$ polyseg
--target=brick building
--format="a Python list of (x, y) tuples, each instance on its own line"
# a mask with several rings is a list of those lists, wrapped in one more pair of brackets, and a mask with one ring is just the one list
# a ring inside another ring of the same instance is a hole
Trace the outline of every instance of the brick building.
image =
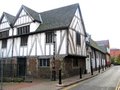
[(120, 56), (120, 49), (110, 49), (110, 53), (111, 57), (115, 57)]

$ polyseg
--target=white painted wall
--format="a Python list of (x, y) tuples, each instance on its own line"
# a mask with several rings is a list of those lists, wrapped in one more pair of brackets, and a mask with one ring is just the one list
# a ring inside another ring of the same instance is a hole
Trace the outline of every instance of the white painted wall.
[[(69, 51), (68, 50), (69, 54), (74, 54), (84, 56), (86, 56), (86, 45), (85, 34), (82, 23), (80, 22), (82, 22), (81, 19), (79, 10), (77, 9), (74, 17), (73, 18), (73, 19), (70, 25), (69, 34), (68, 33), (69, 37), (68, 35), (69, 39), (68, 41), (69, 41), (68, 49)], [(80, 33), (81, 35), (81, 45), (76, 45), (76, 31)]]
[(39, 27), (40, 23), (36, 22), (32, 23), (30, 25), (30, 32), (32, 32), (37, 31), (35, 30)]
[[(39, 34), (29, 35), (28, 39), (28, 43), (27, 46), (20, 46), (21, 37), (20, 39), (20, 37), (16, 37), (14, 40), (13, 56), (38, 56), (53, 55), (53, 43), (51, 44), (46, 44), (45, 33), (37, 33)], [(66, 50), (67, 44), (67, 37), (66, 30), (59, 30), (55, 32), (56, 34), (56, 54), (58, 54), (58, 50), (60, 51), (59, 54), (61, 55), (66, 54), (67, 50), (66, 52), (67, 48)], [(4, 57), (11, 57), (12, 53), (12, 39), (8, 39), (8, 41), (7, 48), (3, 49)], [(1, 45), (1, 40), (0, 42), (0, 47)], [(62, 39), (63, 37), (63, 41)]]

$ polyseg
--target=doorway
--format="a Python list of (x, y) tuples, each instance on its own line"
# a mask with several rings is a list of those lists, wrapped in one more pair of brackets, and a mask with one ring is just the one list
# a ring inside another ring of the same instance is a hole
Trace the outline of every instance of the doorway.
[(25, 76), (26, 72), (26, 58), (17, 58), (17, 76), (22, 77), (20, 76)]

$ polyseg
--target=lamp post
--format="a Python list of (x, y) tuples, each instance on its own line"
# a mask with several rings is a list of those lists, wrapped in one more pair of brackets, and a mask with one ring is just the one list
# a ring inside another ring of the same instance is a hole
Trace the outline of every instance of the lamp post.
[(54, 32), (53, 37), (53, 59), (52, 72), (52, 80), (55, 81), (56, 81), (56, 74), (55, 61), (55, 49), (56, 45), (55, 47), (56, 41), (56, 34)]
[(3, 90), (3, 58), (2, 60), (3, 56), (3, 51), (1, 54), (1, 85), (0, 90)]

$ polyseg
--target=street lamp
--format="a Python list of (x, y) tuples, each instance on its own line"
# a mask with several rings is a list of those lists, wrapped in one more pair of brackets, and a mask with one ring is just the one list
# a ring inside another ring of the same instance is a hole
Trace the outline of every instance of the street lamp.
[(53, 37), (53, 58), (52, 71), (52, 80), (55, 81), (56, 81), (56, 75), (55, 62), (55, 51), (56, 45), (55, 47), (56, 43), (56, 34), (54, 32)]
[(3, 51), (1, 54), (1, 85), (0, 90), (3, 90)]

